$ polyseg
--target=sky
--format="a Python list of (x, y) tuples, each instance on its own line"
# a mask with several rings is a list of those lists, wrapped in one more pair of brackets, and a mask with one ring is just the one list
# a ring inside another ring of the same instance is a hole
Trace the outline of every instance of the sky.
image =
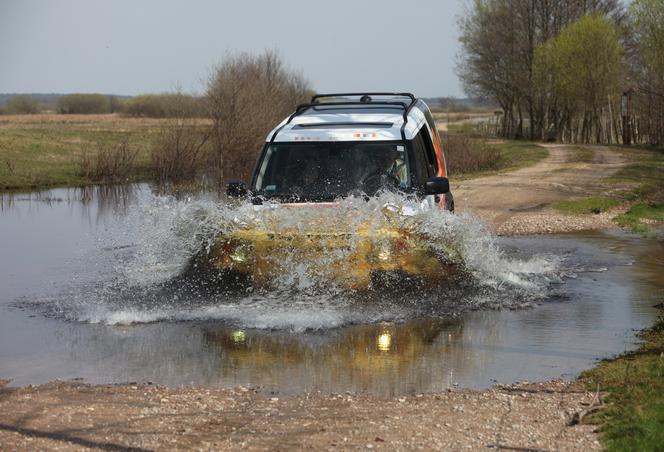
[(259, 53), (267, 49), (276, 49), (290, 68), (301, 72), (318, 92), (369, 91), (411, 91), (420, 96), (464, 96), (454, 68), (458, 46), (456, 20), (462, 9), (462, 0), (262, 0), (181, 0), (0, 0), (0, 93), (29, 92), (96, 92), (127, 95), (169, 91), (179, 88), (187, 92), (203, 92), (203, 81), (225, 56), (239, 52)]

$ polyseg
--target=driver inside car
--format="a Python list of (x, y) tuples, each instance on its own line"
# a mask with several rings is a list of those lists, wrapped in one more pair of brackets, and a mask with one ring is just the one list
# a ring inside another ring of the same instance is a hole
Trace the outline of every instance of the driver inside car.
[(361, 178), (361, 182), (367, 193), (372, 193), (384, 188), (400, 188), (405, 181), (405, 162), (400, 158), (401, 156), (394, 146), (385, 146), (374, 150), (371, 160), (367, 164), (367, 169)]

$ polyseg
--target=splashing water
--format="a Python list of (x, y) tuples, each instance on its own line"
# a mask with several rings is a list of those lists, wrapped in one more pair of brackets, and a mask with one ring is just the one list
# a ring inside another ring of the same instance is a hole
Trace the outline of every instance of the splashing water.
[[(420, 203), (388, 192), (372, 199), (350, 198), (341, 200), (331, 208), (291, 208), (270, 204), (259, 206), (244, 205), (236, 206), (202, 197), (182, 200), (145, 191), (138, 195), (136, 205), (107, 232), (98, 238), (99, 249), (110, 250), (101, 263), (99, 254), (90, 257), (101, 270), (94, 278), (53, 297), (43, 297), (32, 303), (47, 314), (75, 321), (111, 324), (126, 324), (161, 321), (208, 320), (222, 321), (248, 328), (268, 328), (301, 330), (331, 328), (353, 323), (369, 323), (381, 321), (401, 321), (417, 317), (450, 317), (472, 309), (527, 306), (548, 295), (552, 282), (558, 282), (560, 258), (553, 256), (534, 256), (522, 259), (508, 257), (485, 227), (471, 216), (453, 215), (438, 209), (424, 209)], [(206, 277), (187, 270), (194, 256), (208, 252), (218, 238), (248, 227), (280, 234), (303, 233), (315, 225), (317, 229), (346, 234), (352, 243), (360, 228), (368, 228), (369, 233), (387, 225), (405, 228), (422, 236), (435, 253), (451, 255), (465, 271), (463, 280), (431, 289), (419, 288), (405, 295), (402, 289), (356, 293), (340, 288), (331, 281), (320, 282), (321, 275), (313, 270), (345, 257), (343, 250), (336, 250), (315, 259), (329, 259), (323, 262), (292, 261), (271, 290), (259, 291), (247, 287), (236, 290), (217, 290)]]

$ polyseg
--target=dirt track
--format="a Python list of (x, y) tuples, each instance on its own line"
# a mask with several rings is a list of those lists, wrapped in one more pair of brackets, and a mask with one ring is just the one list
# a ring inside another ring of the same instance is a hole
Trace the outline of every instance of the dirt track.
[(494, 228), (496, 232), (503, 235), (562, 232), (572, 230), (593, 229), (611, 226), (611, 214), (602, 214), (582, 217), (563, 215), (548, 207), (552, 203), (570, 198), (608, 194), (620, 188), (605, 180), (623, 166), (625, 162), (619, 154), (610, 148), (599, 146), (588, 146), (584, 148), (592, 151), (592, 160), (588, 162), (578, 162), (577, 154), (580, 149), (558, 144), (545, 144), (550, 156), (535, 165), (514, 171), (457, 182), (452, 178), (452, 188), (458, 213), (470, 213), (481, 218)]

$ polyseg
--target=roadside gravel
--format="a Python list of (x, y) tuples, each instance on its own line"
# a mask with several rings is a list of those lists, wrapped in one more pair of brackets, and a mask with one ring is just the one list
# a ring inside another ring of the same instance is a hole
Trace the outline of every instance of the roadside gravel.
[(273, 398), (242, 387), (231, 389), (189, 388), (172, 389), (148, 384), (102, 385), (91, 386), (75, 382), (53, 382), (45, 385), (16, 388), (3, 387), (0, 391), (0, 450), (78, 450), (82, 449), (133, 450), (177, 449), (200, 450), (382, 449), (387, 450), (423, 449), (454, 450), (596, 450), (600, 447), (591, 425), (569, 425), (572, 416), (588, 407), (595, 396), (572, 382), (554, 381), (549, 383), (502, 386), (484, 391), (459, 391), (385, 399), (355, 394), (322, 395), (318, 394)]
[(496, 234), (504, 236), (559, 233), (576, 231), (606, 229), (617, 227), (613, 220), (615, 217), (624, 212), (624, 209), (605, 212), (599, 214), (577, 215), (567, 215), (556, 212), (551, 209), (538, 213), (514, 215), (506, 220), (497, 227)]

